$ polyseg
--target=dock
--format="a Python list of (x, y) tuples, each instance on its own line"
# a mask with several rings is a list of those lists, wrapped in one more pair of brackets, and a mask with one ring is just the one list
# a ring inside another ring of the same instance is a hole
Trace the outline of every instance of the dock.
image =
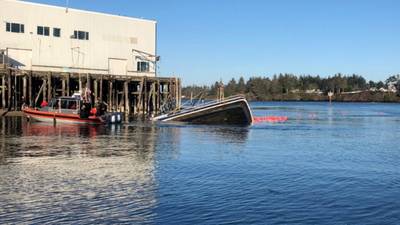
[(99, 100), (105, 102), (108, 106), (108, 111), (119, 112), (124, 112), (126, 116), (149, 115), (158, 115), (181, 107), (181, 80), (177, 77), (155, 77), (141, 76), (119, 75), (110, 75), (87, 73), (59, 73), (48, 71), (36, 71), (22, 70), (7, 66), (7, 64), (0, 64), (0, 109), (8, 111), (19, 111), (24, 103), (31, 106), (38, 106), (43, 100), (48, 101), (53, 97), (62, 96), (69, 96), (82, 90), (89, 89), (94, 100)]

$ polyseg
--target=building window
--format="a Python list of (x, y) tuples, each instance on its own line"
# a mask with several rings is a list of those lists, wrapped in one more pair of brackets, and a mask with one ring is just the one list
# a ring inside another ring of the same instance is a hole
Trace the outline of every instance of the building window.
[(137, 62), (137, 71), (142, 72), (149, 72), (149, 62)]
[(20, 33), (24, 33), (24, 24), (12, 23), (8, 23), (7, 21), (6, 26), (6, 31), (9, 32)]
[(39, 35), (43, 35), (44, 31), (43, 32), (43, 27), (39, 26), (37, 28), (37, 34)]
[(37, 34), (40, 35), (49, 36), (49, 29), (51, 28), (42, 26), (37, 26)]
[(79, 31), (78, 34), (78, 39), (82, 40), (86, 39), (85, 36), (85, 32)]
[(84, 40), (89, 40), (89, 32), (82, 31), (78, 31), (76, 30), (75, 29), (74, 34), (71, 38), (75, 39)]
[(53, 28), (53, 36), (56, 37), (60, 37), (61, 35), (61, 29), (59, 28)]

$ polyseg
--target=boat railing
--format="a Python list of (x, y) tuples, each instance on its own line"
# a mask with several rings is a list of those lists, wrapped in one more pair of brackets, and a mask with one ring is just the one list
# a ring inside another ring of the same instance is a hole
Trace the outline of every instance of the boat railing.
[(213, 105), (222, 104), (220, 103), (225, 103), (238, 100), (244, 99), (246, 98), (242, 95), (235, 95), (219, 100), (220, 99), (210, 101), (190, 107), (186, 108), (173, 112), (169, 113), (169, 115), (174, 114), (186, 113), (191, 111), (196, 110), (200, 108), (209, 107)]

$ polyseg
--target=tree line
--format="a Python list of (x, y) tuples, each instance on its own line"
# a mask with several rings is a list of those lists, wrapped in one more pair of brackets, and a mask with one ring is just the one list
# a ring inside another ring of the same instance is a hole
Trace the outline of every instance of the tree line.
[[(228, 83), (224, 84), (224, 89), (225, 97), (240, 94), (244, 95), (251, 100), (324, 100), (322, 96), (326, 96), (328, 92), (332, 92), (336, 95), (340, 95), (346, 93), (358, 92), (362, 91), (377, 92), (390, 88), (400, 90), (400, 75), (391, 76), (383, 82), (366, 81), (364, 77), (355, 74), (351, 75), (344, 75), (339, 73), (326, 78), (318, 76), (304, 75), (298, 76), (291, 74), (281, 74), (271, 77), (251, 77), (246, 81), (242, 76), (237, 80), (232, 78)], [(217, 94), (217, 89), (220, 84), (218, 80), (212, 85), (198, 86), (194, 85), (183, 87), (182, 94), (187, 97), (191, 96), (195, 98), (200, 95), (206, 98), (214, 98)]]

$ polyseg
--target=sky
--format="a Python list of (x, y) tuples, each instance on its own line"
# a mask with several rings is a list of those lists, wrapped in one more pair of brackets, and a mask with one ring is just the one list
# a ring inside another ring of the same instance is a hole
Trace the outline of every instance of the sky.
[[(246, 0), (148, 0), (144, 1), (130, 0), (69, 0), (69, 7), (74, 8), (134, 17), (156, 20), (158, 32), (157, 54), (161, 56), (158, 76), (180, 76), (184, 85), (198, 85), (211, 84), (222, 79), (226, 83), (232, 78), (238, 79), (241, 75), (246, 79), (254, 76), (266, 76), (271, 77), (275, 74), (284, 73), (319, 75), (325, 77), (338, 73), (363, 75), (367, 80), (384, 80), (391, 75), (400, 74), (400, 1), (396, 0)], [(66, 5), (67, 0), (30, 0), (36, 2), (62, 6)]]

